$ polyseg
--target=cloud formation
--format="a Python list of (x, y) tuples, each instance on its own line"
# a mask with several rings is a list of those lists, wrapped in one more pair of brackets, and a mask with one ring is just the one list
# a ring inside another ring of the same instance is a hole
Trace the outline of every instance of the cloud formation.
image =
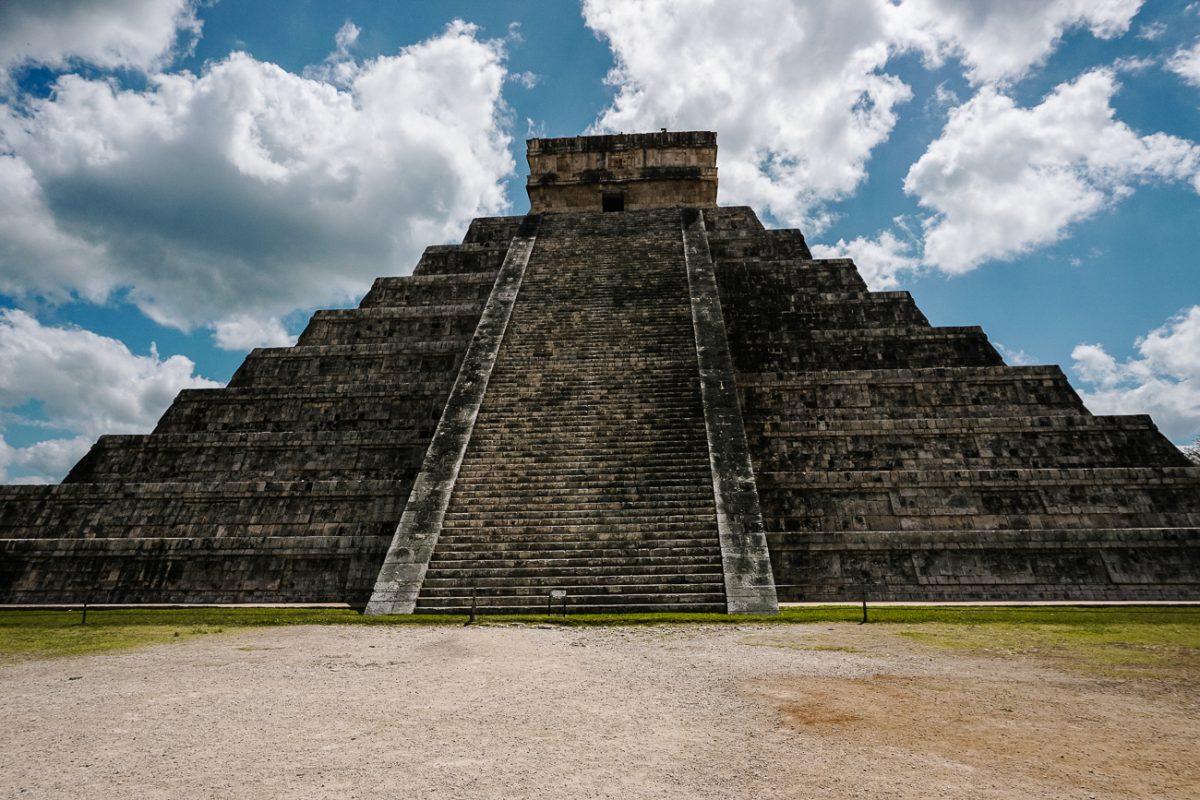
[(185, 388), (213, 388), (221, 385), (194, 374), (194, 362), (180, 354), (163, 358), (154, 350), (144, 357), (132, 353), (122, 342), (78, 328), (47, 326), (21, 310), (7, 309), (0, 313), (0, 409), (10, 412), (32, 403), (38, 404), (55, 429), (65, 430), (71, 435), (44, 441), (25, 448), (14, 448), (5, 443), (0, 429), (0, 481), (9, 479), (6, 472), (18, 467), (33, 471), (33, 477), (57, 481), (101, 433), (138, 433), (150, 430), (178, 392)]
[(704, 0), (584, 0), (585, 23), (609, 42), (617, 63), (607, 79), (617, 90), (612, 104), (600, 114), (593, 128), (605, 132), (700, 128), (720, 131), (721, 201), (753, 205), (786, 224), (798, 225), (817, 235), (829, 222), (826, 204), (850, 196), (863, 182), (871, 152), (891, 136), (899, 107), (912, 97), (910, 87), (884, 70), (890, 58), (900, 52), (920, 51), (931, 65), (950, 57), (961, 58), (973, 83), (1018, 80), (1047, 57), (1066, 30), (1082, 26), (1101, 38), (1126, 32), (1142, 0), (1015, 0), (1011, 2), (928, 0), (841, 0), (835, 3), (746, 0), (735, 4)]
[(155, 71), (172, 60), (181, 36), (185, 50), (199, 37), (202, 25), (196, 16), (194, 0), (5, 0), (0, 6), (0, 90), (9, 86), (12, 72), (19, 67), (33, 65), (62, 70), (83, 62), (107, 70), (125, 69), (146, 72)]
[(1143, 0), (984, 0), (903, 0), (895, 8), (894, 36), (897, 41), (920, 50), (932, 65), (939, 65), (948, 57), (958, 58), (964, 63), (968, 80), (976, 85), (1020, 80), (1032, 68), (1041, 65), (1055, 48), (1065, 32), (1075, 28), (1085, 28), (1096, 38), (1109, 39), (1126, 33)]
[[(119, 88), (114, 82), (68, 74), (57, 79), (52, 96), (0, 107), (0, 170), (16, 180), (0, 192), (0, 292), (60, 299), (76, 294), (97, 302), (119, 289), (154, 321), (179, 328), (212, 325), (223, 347), (279, 341), (277, 319), (295, 308), (345, 301), (362, 292), (376, 275), (407, 273), (426, 244), (457, 238), (472, 217), (502, 212), (507, 206), (502, 182), (514, 169), (502, 90), (506, 75), (502, 42), (481, 40), (474, 25), (454, 21), (439, 36), (359, 64), (349, 55), (358, 31), (349, 23), (337, 34), (337, 52), (307, 78), (239, 52), (207, 66), (202, 75), (153, 73), (145, 90)], [(248, 318), (261, 319), (262, 341), (246, 335)]]
[(607, 79), (617, 89), (612, 105), (600, 114), (594, 129), (606, 132), (696, 128), (718, 130), (721, 203), (750, 204), (784, 222), (819, 230), (827, 221), (821, 204), (850, 194), (866, 176), (866, 162), (874, 148), (887, 139), (896, 122), (896, 107), (911, 98), (911, 90), (897, 78), (880, 72), (888, 58), (887, 2), (792, 3), (775, 0), (657, 2), (650, 0), (584, 0), (585, 23), (608, 40), (617, 63)]
[(899, 285), (899, 274), (917, 270), (921, 264), (913, 242), (898, 237), (890, 231), (885, 230), (875, 238), (857, 237), (849, 241), (839, 239), (835, 245), (814, 244), (811, 249), (815, 258), (851, 258), (871, 290), (878, 291), (892, 289)]
[(1080, 394), (1094, 413), (1109, 414), (1150, 413), (1167, 437), (1180, 444), (1188, 443), (1200, 436), (1200, 305), (1187, 308), (1136, 342), (1137, 356), (1118, 363), (1100, 344), (1081, 344), (1072, 351), (1075, 375), (1093, 388)]
[(1165, 62), (1168, 69), (1178, 75), (1187, 83), (1193, 86), (1200, 87), (1200, 41), (1198, 41), (1189, 48), (1180, 48)]
[(1133, 191), (1137, 184), (1149, 181), (1193, 181), (1200, 190), (1200, 147), (1189, 141), (1161, 133), (1141, 135), (1116, 118), (1110, 101), (1119, 87), (1113, 70), (1096, 69), (1058, 86), (1038, 105), (1026, 109), (994, 88), (985, 87), (966, 103), (953, 110), (942, 133), (908, 172), (903, 188), (931, 213), (925, 224), (923, 261), (950, 274), (969, 271), (985, 261), (1009, 259), (1063, 238), (1071, 225), (1090, 217)]

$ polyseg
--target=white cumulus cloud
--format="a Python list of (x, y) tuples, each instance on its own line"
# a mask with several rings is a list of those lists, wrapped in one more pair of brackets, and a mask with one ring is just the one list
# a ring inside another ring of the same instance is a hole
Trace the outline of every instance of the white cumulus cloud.
[(1143, 0), (942, 0), (902, 0), (895, 8), (894, 36), (898, 41), (920, 49), (932, 63), (939, 63), (947, 57), (959, 57), (967, 68), (967, 79), (976, 84), (1017, 80), (1025, 76), (1031, 68), (1041, 64), (1051, 54), (1065, 32), (1074, 28), (1085, 28), (1098, 38), (1112, 38), (1126, 33)]
[(718, 130), (721, 203), (747, 203), (784, 221), (817, 230), (825, 223), (821, 203), (850, 195), (866, 176), (866, 162), (874, 148), (888, 138), (896, 120), (896, 107), (910, 98), (910, 89), (897, 78), (880, 72), (888, 59), (888, 3), (878, 0), (796, 4), (782, 0), (745, 0), (735, 3), (712, 0), (584, 0), (585, 23), (608, 41), (617, 63), (607, 79), (617, 88), (613, 104), (598, 117), (595, 130), (608, 132), (695, 129)]
[(8, 82), (12, 71), (21, 66), (34, 65), (63, 70), (81, 61), (105, 69), (156, 70), (171, 60), (182, 32), (186, 48), (200, 35), (201, 22), (196, 18), (194, 0), (4, 0), (0, 5), (0, 89)]
[(904, 188), (932, 213), (925, 223), (923, 261), (950, 273), (966, 272), (985, 261), (1011, 258), (1062, 238), (1072, 224), (1086, 219), (1133, 190), (1134, 186), (1145, 181), (1199, 180), (1200, 148), (1190, 141), (1160, 133), (1141, 135), (1116, 118), (1110, 101), (1119, 87), (1113, 71), (1099, 68), (1058, 86), (1038, 105), (1023, 109), (1010, 97), (989, 86), (980, 90), (970, 101), (952, 111), (943, 131), (906, 175)]
[(617, 89), (612, 104), (600, 114), (593, 128), (602, 133), (696, 128), (718, 130), (721, 202), (749, 204), (787, 224), (801, 225), (816, 235), (830, 220), (825, 205), (851, 195), (864, 181), (871, 152), (891, 136), (900, 106), (912, 97), (910, 88), (885, 68), (893, 54), (918, 51), (934, 64), (951, 55), (962, 59), (972, 82), (1014, 81), (1045, 60), (1068, 29), (1082, 27), (1103, 38), (1125, 33), (1142, 0), (1014, 0), (1002, 3), (985, 0), (840, 0), (833, 2), (778, 0), (583, 0), (585, 23), (610, 44), (616, 63), (607, 80)]
[(206, 66), (202, 75), (153, 73), (144, 89), (122, 89), (109, 80), (61, 75), (51, 95), (0, 107), (0, 168), (17, 179), (13, 187), (0, 188), (0, 289), (15, 296), (60, 297), (74, 293), (96, 301), (120, 289), (156, 322), (181, 328), (210, 324), (224, 344), (250, 341), (246, 320), (252, 318), (278, 340), (277, 318), (296, 308), (343, 302), (362, 292), (376, 275), (407, 273), (426, 244), (457, 239), (471, 218), (507, 209), (503, 180), (513, 172), (507, 114), (501, 95), (506, 75), (502, 42), (481, 40), (475, 26), (455, 21), (438, 35), (392, 54), (357, 63), (350, 55), (358, 31), (350, 22), (338, 32), (336, 54), (307, 78), (239, 52)]
[(7, 309), (0, 313), (0, 409), (11, 411), (35, 401), (55, 428), (68, 431), (70, 436), (45, 440), (22, 449), (5, 444), (0, 429), (0, 480), (6, 480), (5, 471), (18, 467), (35, 470), (33, 477), (58, 480), (101, 433), (136, 433), (148, 431), (182, 388), (214, 388), (221, 385), (195, 374), (193, 361), (179, 354), (162, 359), (156, 351), (144, 356), (134, 354), (121, 342), (80, 328), (47, 326), (21, 310)]
[(297, 337), (290, 334), (279, 319), (274, 317), (263, 318), (251, 315), (238, 315), (218, 321), (214, 325), (214, 337), (217, 347), (228, 350), (246, 350), (256, 347), (282, 347), (294, 344)]
[(1167, 60), (1166, 65), (1168, 69), (1178, 75), (1187, 83), (1194, 86), (1200, 87), (1200, 41), (1198, 41), (1189, 48), (1180, 48)]
[(835, 245), (814, 244), (811, 249), (815, 258), (851, 258), (871, 290), (877, 291), (895, 288), (899, 283), (900, 273), (915, 271), (921, 264), (913, 242), (898, 237), (890, 231), (884, 231), (874, 238), (857, 237), (849, 241), (839, 239)]
[(1149, 413), (1168, 437), (1181, 444), (1193, 441), (1200, 435), (1200, 306), (1192, 306), (1168, 320), (1165, 324), (1136, 340), (1137, 355), (1122, 362), (1114, 358), (1100, 344), (1080, 344), (1072, 352), (1075, 373), (1091, 389), (1080, 393), (1088, 406), (1094, 413), (1109, 414)]

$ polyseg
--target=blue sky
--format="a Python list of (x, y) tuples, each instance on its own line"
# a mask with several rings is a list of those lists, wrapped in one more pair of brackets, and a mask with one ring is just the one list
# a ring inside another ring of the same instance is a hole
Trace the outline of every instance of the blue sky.
[(1200, 436), (1200, 285), (1195, 256), (1200, 220), (1200, 3), (1145, 0), (851, 0), (835, 3), (746, 0), (417, 3), (143, 0), (50, 3), (10, 0), (0, 6), (0, 481), (56, 481), (100, 433), (148, 431), (179, 388), (224, 384), (250, 347), (288, 344), (314, 308), (354, 305), (376, 275), (407, 273), (426, 244), (458, 240), (472, 216), (526, 212), (524, 139), (599, 131), (713, 128), (719, 135), (722, 204), (751, 204), (769, 226), (801, 228), (820, 256), (852, 256), (875, 289), (910, 289), (934, 325), (982, 325), (1012, 363), (1060, 363), (1096, 413), (1150, 413), (1176, 443)]

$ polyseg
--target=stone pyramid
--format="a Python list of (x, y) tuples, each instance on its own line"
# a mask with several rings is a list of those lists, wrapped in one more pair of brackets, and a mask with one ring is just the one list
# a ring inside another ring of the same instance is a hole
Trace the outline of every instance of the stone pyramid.
[(544, 611), (550, 590), (563, 589), (573, 611), (687, 610), (772, 613), (780, 601), (856, 599), (865, 579), (879, 600), (1200, 599), (1200, 475), (1145, 417), (1092, 416), (1057, 367), (1008, 367), (979, 328), (931, 327), (907, 292), (869, 292), (850, 260), (814, 260), (798, 230), (766, 230), (750, 209), (716, 207), (716, 134), (666, 133), (530, 140), (529, 216), (474, 220), (461, 245), (428, 247), (411, 276), (379, 278), (357, 309), (317, 312), (294, 347), (254, 350), (224, 389), (183, 391), (148, 436), (103, 436), (59, 486), (0, 486), (0, 603), (348, 602), (374, 613), (461, 611), (473, 601), (491, 611)]

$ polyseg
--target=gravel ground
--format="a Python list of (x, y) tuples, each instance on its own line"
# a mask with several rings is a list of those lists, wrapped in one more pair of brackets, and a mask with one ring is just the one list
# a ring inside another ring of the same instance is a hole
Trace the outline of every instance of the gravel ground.
[(0, 797), (87, 798), (575, 798), (1200, 798), (1200, 701), (1191, 685), (1094, 679), (1021, 659), (975, 659), (927, 649), (897, 636), (888, 626), (810, 625), (575, 629), (506, 626), (446, 627), (314, 627), (253, 629), (116, 654), (11, 664), (0, 668)]

